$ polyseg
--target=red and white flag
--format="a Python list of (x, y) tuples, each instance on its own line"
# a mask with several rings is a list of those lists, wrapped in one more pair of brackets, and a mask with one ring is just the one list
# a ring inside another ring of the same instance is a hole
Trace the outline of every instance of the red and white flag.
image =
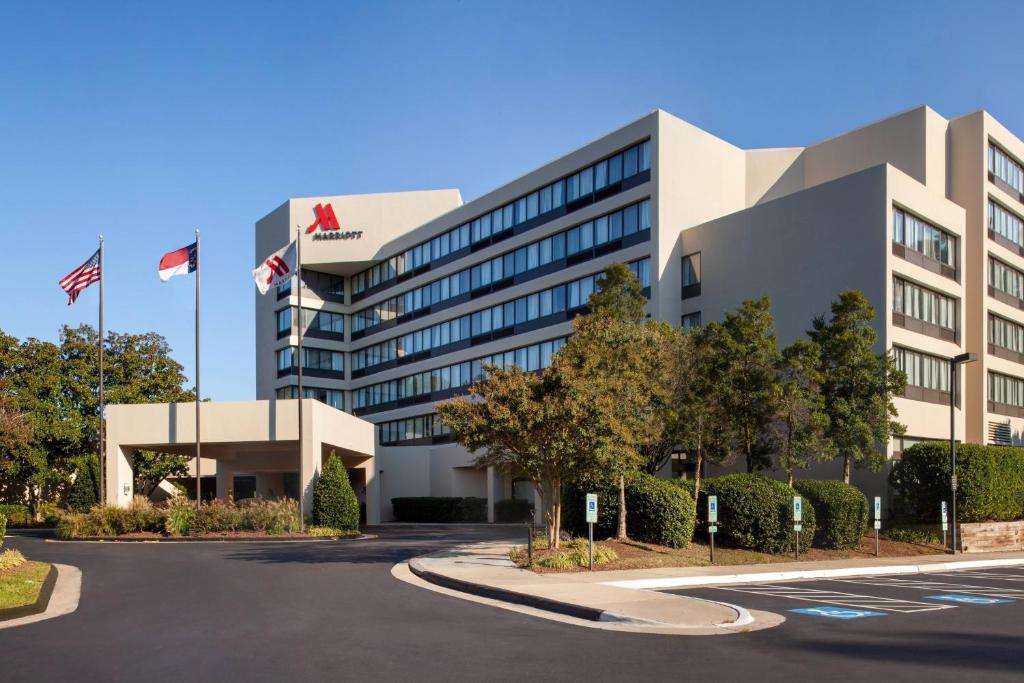
[(263, 263), (253, 270), (253, 276), (257, 287), (261, 294), (265, 294), (271, 287), (279, 286), (289, 281), (295, 273), (297, 264), (297, 251), (296, 242), (293, 242), (275, 252), (265, 259)]
[(171, 278), (177, 275), (186, 275), (195, 271), (197, 266), (198, 243), (194, 243), (186, 247), (167, 253), (161, 258), (158, 268), (158, 274), (161, 281), (167, 281)]
[(100, 281), (101, 273), (101, 258), (100, 253), (98, 249), (88, 260), (59, 281), (59, 285), (69, 296), (68, 305), (74, 304), (80, 292), (91, 284)]

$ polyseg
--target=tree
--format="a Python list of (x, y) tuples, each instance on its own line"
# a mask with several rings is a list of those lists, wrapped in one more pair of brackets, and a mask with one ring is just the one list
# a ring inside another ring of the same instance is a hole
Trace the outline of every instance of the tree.
[(819, 316), (814, 319), (808, 335), (821, 349), (819, 368), (822, 392), (829, 424), (825, 434), (838, 456), (843, 458), (843, 482), (850, 484), (852, 465), (867, 467), (877, 472), (885, 462), (884, 447), (893, 436), (901, 435), (906, 428), (896, 421), (897, 411), (891, 399), (905, 391), (906, 377), (887, 352), (876, 353), (877, 334), (872, 324), (875, 317), (874, 308), (863, 294), (854, 290), (844, 290), (831, 305), (831, 319)]
[(99, 468), (98, 459), (93, 453), (80, 458), (73, 482), (70, 487), (67, 497), (67, 504), (70, 509), (77, 512), (86, 512), (93, 508), (100, 500), (99, 485)]
[(677, 399), (677, 421), (681, 427), (681, 436), (678, 443), (695, 455), (695, 501), (701, 489), (701, 480), (705, 462), (722, 463), (730, 454), (722, 431), (719, 426), (725, 421), (724, 408), (721, 398), (726, 392), (725, 383), (728, 377), (720, 371), (722, 364), (718, 357), (722, 352), (724, 330), (718, 325), (712, 324), (688, 331), (681, 331), (676, 352), (676, 365), (681, 371), (681, 389)]
[(774, 411), (776, 368), (779, 356), (770, 301), (766, 296), (758, 300), (743, 301), (736, 311), (727, 314), (723, 323), (711, 323), (707, 326), (709, 335), (715, 338), (719, 346), (715, 358), (723, 379), (720, 388), (721, 411), (720, 417), (725, 439), (734, 453), (741, 454), (745, 459), (748, 472), (769, 467), (771, 454), (770, 425)]
[(555, 356), (553, 366), (573, 400), (588, 407), (592, 414), (595, 441), (594, 456), (601, 473), (614, 479), (618, 486), (618, 514), (617, 539), (627, 538), (627, 515), (625, 489), (626, 474), (639, 469), (644, 460), (642, 448), (660, 442), (664, 433), (665, 411), (672, 405), (669, 390), (661, 381), (667, 369), (664, 364), (669, 358), (660, 347), (670, 336), (670, 330), (662, 323), (643, 324), (646, 301), (639, 280), (623, 263), (608, 266), (597, 281), (597, 290), (589, 299), (590, 313), (574, 319), (574, 334)]
[(568, 391), (554, 369), (549, 367), (540, 373), (525, 373), (516, 367), (506, 369), (488, 365), (485, 369), (486, 377), (470, 386), (469, 394), (438, 404), (438, 416), (451, 429), (454, 440), (476, 455), (475, 464), (481, 467), (494, 467), (503, 474), (528, 478), (533, 484), (542, 503), (550, 548), (560, 548), (561, 512), (561, 492), (563, 482), (591, 470), (594, 439), (593, 413), (573, 392)]
[(353, 490), (345, 467), (340, 458), (332, 451), (322, 469), (314, 487), (313, 498), (313, 520), (315, 525), (348, 531), (354, 531), (358, 529), (360, 512), (358, 500)]
[(162, 453), (146, 450), (135, 450), (132, 457), (132, 467), (134, 478), (134, 489), (141, 495), (148, 497), (164, 479), (175, 477), (185, 477), (188, 473), (188, 456), (177, 454)]
[(774, 441), (780, 467), (787, 473), (788, 483), (792, 487), (795, 469), (806, 469), (812, 462), (829, 460), (835, 457), (834, 447), (825, 436), (829, 421), (821, 391), (820, 360), (820, 349), (814, 342), (799, 340), (781, 350), (778, 366), (778, 381), (776, 387), (775, 414), (773, 422)]

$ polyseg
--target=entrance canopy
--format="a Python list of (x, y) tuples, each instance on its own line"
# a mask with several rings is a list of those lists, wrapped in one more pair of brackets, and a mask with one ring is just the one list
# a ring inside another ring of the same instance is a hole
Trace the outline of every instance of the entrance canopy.
[[(341, 458), (347, 469), (362, 469), (368, 523), (378, 523), (380, 506), (374, 466), (375, 429), (373, 424), (312, 399), (303, 400), (303, 453), (299, 454), (298, 399), (268, 401), (203, 402), (200, 407), (202, 475), (218, 474), (218, 496), (230, 483), (235, 472), (270, 475), (296, 471), (304, 497), (304, 515), (312, 512), (312, 488), (322, 464), (332, 451)], [(134, 450), (141, 449), (195, 457), (195, 403), (182, 403), (106, 405), (106, 503), (126, 506), (134, 494), (130, 459)]]

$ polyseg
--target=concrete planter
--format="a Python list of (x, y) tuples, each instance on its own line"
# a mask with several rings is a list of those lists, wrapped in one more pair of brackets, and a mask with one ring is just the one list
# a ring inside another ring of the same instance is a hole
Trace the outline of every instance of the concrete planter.
[(1024, 550), (1024, 521), (1015, 521), (1011, 522), (988, 522), (963, 524), (959, 525), (961, 551), (967, 553), (975, 552), (1020, 551)]

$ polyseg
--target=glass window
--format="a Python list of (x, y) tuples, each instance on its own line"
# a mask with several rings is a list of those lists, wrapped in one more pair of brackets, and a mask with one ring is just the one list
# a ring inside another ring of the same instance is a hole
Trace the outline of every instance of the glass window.
[(683, 257), (682, 282), (683, 287), (699, 284), (701, 280), (700, 271), (700, 252)]

